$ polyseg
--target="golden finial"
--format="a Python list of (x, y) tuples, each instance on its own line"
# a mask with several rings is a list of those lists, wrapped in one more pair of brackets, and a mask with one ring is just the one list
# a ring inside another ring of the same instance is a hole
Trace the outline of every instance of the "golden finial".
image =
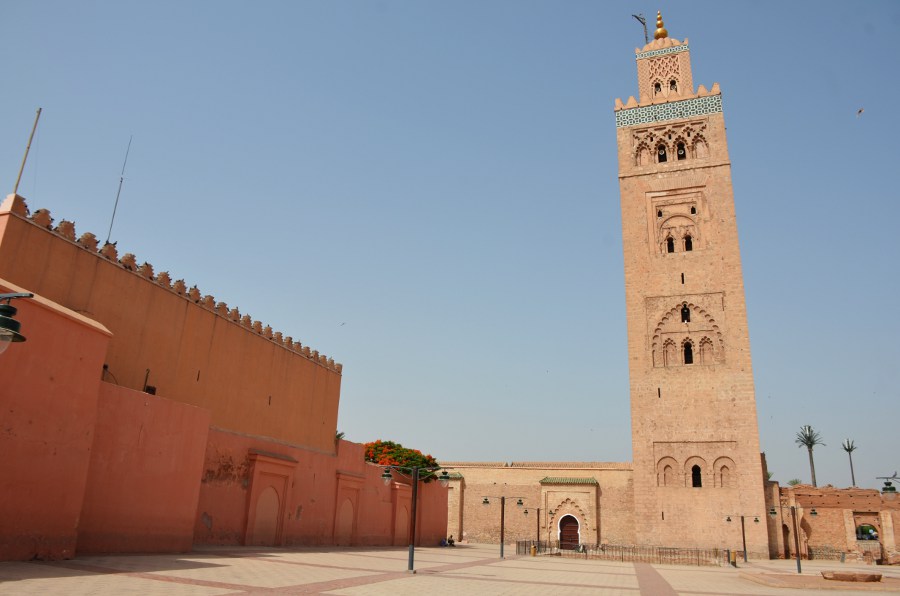
[(659, 39), (668, 37), (668, 31), (664, 28), (664, 24), (661, 15), (661, 11), (658, 11), (657, 16), (657, 28), (654, 34), (654, 39)]

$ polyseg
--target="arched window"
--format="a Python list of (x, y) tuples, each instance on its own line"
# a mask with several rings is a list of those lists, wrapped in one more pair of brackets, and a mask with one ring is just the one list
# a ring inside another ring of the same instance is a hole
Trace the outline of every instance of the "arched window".
[(666, 239), (666, 249), (667, 253), (674, 253), (675, 251), (675, 247), (674, 240), (671, 236)]
[(662, 87), (661, 88), (661, 83), (657, 81), (657, 82), (654, 83), (654, 94), (657, 95), (662, 92), (661, 91)]
[(695, 206), (691, 206), (690, 211), (691, 215), (696, 214), (696, 208)]
[(692, 251), (692, 237), (689, 235), (685, 235), (684, 240), (684, 249), (687, 253), (687, 251)]
[(662, 210), (658, 210), (657, 213), (657, 217), (660, 218), (663, 216)]
[(730, 470), (728, 466), (722, 466), (719, 473), (719, 486), (723, 488), (727, 488), (731, 486), (731, 474)]
[(684, 342), (683, 349), (683, 360), (685, 365), (689, 365), (693, 364), (693, 349), (692, 344), (689, 340)]
[(681, 322), (686, 323), (690, 322), (690, 310), (688, 306), (684, 304), (681, 310)]
[(673, 468), (669, 465), (665, 465), (663, 472), (663, 486), (668, 486), (672, 484), (673, 478)]
[(662, 163), (667, 161), (667, 151), (665, 145), (660, 144), (657, 149), (658, 163)]
[(675, 366), (678, 364), (677, 357), (677, 348), (675, 343), (671, 339), (666, 341), (663, 348), (664, 356), (664, 366)]
[(677, 93), (677, 84), (676, 80), (672, 79), (669, 83), (669, 90), (672, 91), (676, 91)]
[(684, 142), (680, 142), (676, 144), (677, 150), (677, 160), (682, 160), (686, 159), (686, 150)]
[(706, 337), (701, 340), (699, 347), (700, 360), (699, 360), (701, 364), (713, 364), (713, 342), (708, 338)]
[(691, 473), (692, 487), (702, 487), (702, 482), (701, 469), (699, 465), (694, 465), (691, 469)]

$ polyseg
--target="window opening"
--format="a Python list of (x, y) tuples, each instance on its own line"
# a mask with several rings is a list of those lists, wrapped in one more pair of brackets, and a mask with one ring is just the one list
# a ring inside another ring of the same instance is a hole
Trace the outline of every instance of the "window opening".
[(666, 239), (666, 244), (668, 254), (669, 253), (674, 253), (674, 240), (671, 236)]
[(694, 465), (691, 469), (692, 483), (692, 487), (702, 487), (701, 469), (699, 465)]
[(661, 83), (657, 82), (654, 85), (654, 90), (655, 94), (661, 93)]
[(690, 322), (690, 311), (689, 306), (688, 308), (686, 304), (684, 304), (681, 310), (681, 322), (686, 323)]
[(672, 91), (677, 91), (677, 83), (674, 79), (670, 81), (669, 85), (669, 89)]
[(684, 345), (684, 364), (689, 365), (693, 364), (693, 351), (691, 342), (687, 341)]
[(667, 153), (666, 149), (664, 145), (659, 145), (658, 148), (658, 162), (662, 163), (667, 161)]
[(677, 145), (677, 158), (678, 160), (682, 160), (686, 159), (686, 152), (684, 143), (680, 142)]
[(658, 398), (661, 398), (661, 388), (658, 388)]
[(658, 210), (657, 213), (657, 217), (660, 218), (661, 218), (663, 214), (661, 210)]
[(684, 238), (684, 250), (687, 251), (692, 251), (692, 239), (690, 235), (686, 235)]
[(683, 281), (685, 280), (684, 273), (681, 273), (681, 283), (682, 285), (686, 282)]
[(696, 214), (696, 207), (694, 206), (693, 205), (690, 209), (690, 213), (692, 214)]

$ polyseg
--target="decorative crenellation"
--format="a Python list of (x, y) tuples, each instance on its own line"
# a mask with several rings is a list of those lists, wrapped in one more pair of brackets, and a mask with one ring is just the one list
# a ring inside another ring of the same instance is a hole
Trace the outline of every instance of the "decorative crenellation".
[[(691, 98), (641, 106), (631, 97), (626, 105), (622, 106), (621, 100), (617, 100), (615, 117), (617, 128), (653, 123), (671, 120), (696, 117), (723, 112), (723, 107), (721, 93), (714, 95), (707, 95)], [(718, 89), (716, 84), (714, 90)]]
[(9, 195), (4, 203), (9, 212), (24, 218), (85, 250), (108, 260), (126, 270), (187, 299), (217, 315), (252, 331), (256, 334), (341, 375), (343, 366), (325, 355), (313, 350), (290, 337), (277, 332), (246, 314), (242, 315), (237, 308), (229, 308), (225, 302), (217, 302), (213, 296), (202, 294), (196, 285), (188, 289), (184, 280), (177, 280), (173, 283), (167, 270), (154, 275), (154, 267), (148, 261), (139, 265), (135, 255), (129, 252), (119, 258), (116, 242), (106, 243), (98, 249), (99, 241), (92, 232), (86, 232), (76, 239), (75, 223), (63, 219), (55, 228), (49, 209), (39, 209), (30, 215), (24, 199), (18, 195)]
[(689, 51), (689, 47), (685, 39), (685, 44), (646, 51), (641, 51), (636, 49), (636, 59), (640, 59), (651, 58), (669, 54), (679, 53)]

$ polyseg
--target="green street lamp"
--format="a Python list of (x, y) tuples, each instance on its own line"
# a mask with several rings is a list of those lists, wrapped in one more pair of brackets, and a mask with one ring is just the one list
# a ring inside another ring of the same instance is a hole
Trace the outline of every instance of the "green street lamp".
[[(505, 520), (505, 505), (507, 497), (505, 496), (484, 496), (483, 498), (482, 505), (487, 506), (491, 506), (490, 498), (499, 498), (501, 502), (500, 538), (500, 558), (504, 559)], [(521, 508), (524, 504), (523, 499), (519, 497), (509, 497), (512, 499), (517, 499), (516, 505)], [(527, 517), (527, 508), (524, 513)]]
[[(409, 538), (408, 573), (415, 573), (414, 566), (414, 551), (416, 526), (417, 498), (418, 485), (421, 471), (428, 472), (433, 472), (442, 469), (439, 467), (408, 467), (389, 465), (384, 468), (381, 478), (385, 485), (390, 485), (393, 478), (392, 471), (396, 471), (401, 474), (411, 477), (412, 484), (411, 507), (411, 516)], [(441, 486), (447, 488), (450, 478), (448, 471), (444, 470), (437, 478)], [(403, 474), (404, 470), (408, 474)]]
[(11, 343), (17, 343), (26, 341), (26, 338), (20, 333), (21, 323), (13, 318), (17, 312), (16, 308), (10, 305), (10, 300), (18, 298), (32, 298), (34, 294), (28, 293), (8, 293), (4, 294), (0, 294), (0, 302), (6, 300), (6, 304), (0, 304), (0, 355), (9, 347)]

